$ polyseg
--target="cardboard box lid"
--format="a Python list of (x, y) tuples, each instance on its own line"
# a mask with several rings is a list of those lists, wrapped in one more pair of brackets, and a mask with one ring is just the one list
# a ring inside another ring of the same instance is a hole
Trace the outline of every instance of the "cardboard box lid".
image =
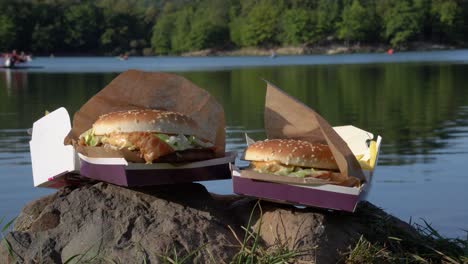
[(63, 140), (71, 130), (70, 116), (65, 108), (61, 107), (38, 120), (33, 124), (32, 138), (30, 142), (30, 147), (32, 166), (34, 186), (39, 186), (55, 176), (74, 171), (76, 170), (75, 153), (73, 146), (65, 146)]
[(326, 143), (329, 147), (335, 160), (343, 179), (356, 178), (360, 180), (366, 179), (356, 158), (342, 137), (340, 137), (327, 121), (313, 109), (291, 96), (267, 81), (267, 86), (265, 102), (265, 112), (264, 116), (265, 130), (268, 139), (293, 139), (307, 141), (313, 143)]
[(350, 149), (354, 155), (364, 154), (362, 155), (368, 154), (368, 146), (366, 145), (366, 141), (374, 138), (373, 134), (369, 132), (356, 127), (351, 125), (347, 125), (343, 126), (338, 126), (332, 127), (337, 133), (347, 144)]

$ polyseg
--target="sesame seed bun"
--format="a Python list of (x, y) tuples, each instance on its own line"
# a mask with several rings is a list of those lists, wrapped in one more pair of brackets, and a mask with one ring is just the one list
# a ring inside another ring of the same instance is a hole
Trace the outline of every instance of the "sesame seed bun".
[(251, 161), (277, 161), (283, 164), (304, 167), (333, 170), (338, 170), (338, 167), (329, 147), (323, 144), (315, 144), (305, 141), (289, 139), (273, 139), (271, 140), (259, 141), (251, 145), (246, 149), (244, 159)]
[(114, 133), (147, 132), (171, 134), (176, 134), (193, 135), (197, 136), (198, 126), (194, 120), (184, 114), (176, 112), (148, 109), (144, 109), (140, 110), (119, 111), (101, 115), (93, 125), (93, 130), (95, 135), (104, 135)]

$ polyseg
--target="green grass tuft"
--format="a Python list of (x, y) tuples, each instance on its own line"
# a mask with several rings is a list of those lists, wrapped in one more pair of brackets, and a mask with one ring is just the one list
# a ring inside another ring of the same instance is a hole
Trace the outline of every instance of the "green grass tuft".
[(444, 237), (432, 227), (430, 223), (422, 219), (422, 224), (413, 223), (412, 226), (416, 232), (412, 232), (395, 226), (391, 217), (380, 217), (376, 216), (368, 219), (377, 219), (369, 223), (369, 228), (374, 231), (372, 235), (368, 237), (361, 237), (357, 243), (347, 252), (343, 254), (345, 263), (444, 263), (468, 263), (468, 231), (465, 239), (458, 238), (454, 239)]
[[(201, 252), (208, 244), (205, 244), (197, 248), (192, 251), (178, 252), (175, 246), (171, 249), (167, 251), (163, 254), (159, 255), (160, 259), (161, 260), (163, 264), (177, 264), (192, 263), (195, 258), (198, 257)], [(215, 263), (217, 262), (212, 262)]]
[(348, 252), (347, 258), (345, 262), (350, 264), (371, 263), (391, 263), (395, 262), (393, 255), (390, 251), (385, 248), (375, 245), (366, 240), (362, 235), (352, 250)]
[(3, 225), (4, 219), (5, 221), (5, 216), (3, 216), (0, 220), (0, 226), (2, 226), (0, 233), (1, 239), (0, 241), (6, 250), (9, 256), (13, 261), (16, 259), (16, 255), (14, 252), (10, 243), (6, 238), (5, 236), (5, 232), (7, 232), (10, 230), (13, 223), (16, 218), (11, 219), (11, 220)]
[(416, 242), (420, 242), (424, 248), (421, 255), (423, 258), (434, 259), (439, 260), (445, 263), (468, 263), (468, 231), (465, 230), (466, 234), (466, 239), (454, 238), (445, 238), (429, 224), (426, 220), (422, 219), (424, 225), (418, 224), (413, 225), (421, 236), (421, 240)]

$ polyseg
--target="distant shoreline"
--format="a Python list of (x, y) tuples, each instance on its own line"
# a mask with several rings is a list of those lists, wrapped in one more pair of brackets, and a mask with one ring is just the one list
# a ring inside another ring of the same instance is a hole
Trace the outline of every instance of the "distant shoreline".
[[(392, 48), (389, 45), (381, 44), (359, 44), (347, 45), (339, 43), (322, 45), (306, 46), (286, 46), (266, 48), (258, 47), (254, 47), (235, 49), (208, 49), (186, 52), (179, 54), (135, 54), (129, 53), (129, 56), (134, 57), (168, 56), (173, 57), (208, 57), (212, 56), (216, 57), (221, 56), (254, 56), (289, 55), (329, 55), (344, 54), (367, 53), (386, 53), (390, 48), (395, 52), (408, 51), (433, 51), (452, 50), (468, 48), (468, 45), (457, 45), (439, 44), (424, 42), (414, 42), (403, 48)], [(82, 53), (58, 52), (56, 53), (46, 54), (42, 53), (32, 54), (36, 57), (48, 57), (53, 55), (53, 57), (74, 57), (87, 56), (118, 57), (117, 55), (113, 55), (98, 53)]]
[(357, 44), (350, 45), (340, 44), (316, 45), (312, 46), (290, 46), (267, 48), (258, 48), (254, 47), (250, 48), (245, 48), (230, 50), (224, 50), (208, 49), (183, 53), (177, 56), (188, 57), (221, 56), (271, 56), (272, 54), (277, 55), (328, 55), (343, 54), (366, 53), (385, 53), (390, 49), (396, 52), (401, 51), (436, 51), (462, 49), (467, 47), (459, 45), (459, 46), (443, 44), (438, 44), (422, 42), (416, 42), (418, 43), (413, 43), (406, 47), (397, 49), (383, 44), (376, 44), (372, 45), (366, 44), (361, 45)]

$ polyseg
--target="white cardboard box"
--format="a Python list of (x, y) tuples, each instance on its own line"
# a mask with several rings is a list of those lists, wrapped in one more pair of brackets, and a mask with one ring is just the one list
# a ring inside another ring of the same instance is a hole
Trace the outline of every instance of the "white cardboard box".
[[(318, 207), (327, 209), (340, 210), (354, 212), (359, 201), (365, 199), (370, 187), (371, 182), (378, 160), (382, 138), (378, 135), (376, 145), (377, 149), (376, 164), (373, 170), (362, 170), (366, 180), (360, 187), (348, 187), (329, 184), (309, 185), (290, 184), (252, 179), (246, 177), (242, 177), (243, 171), (233, 166), (232, 168), (233, 187), (233, 191), (238, 194), (284, 203)], [(350, 148), (354, 155), (362, 155), (366, 158), (370, 157), (369, 146), (365, 143), (369, 139), (373, 139), (374, 135), (371, 133), (350, 125), (334, 127), (334, 130), (340, 135)]]
[(71, 129), (70, 117), (66, 109), (62, 107), (43, 117), (34, 123), (30, 145), (33, 174), (34, 186), (41, 187), (59, 188), (63, 186), (77, 181), (77, 173), (91, 179), (104, 181), (123, 186), (142, 186), (166, 184), (223, 179), (231, 178), (229, 164), (235, 161), (236, 152), (227, 152), (225, 156), (209, 160), (180, 164), (159, 163), (149, 164), (130, 163), (123, 158), (91, 158), (76, 152), (73, 146), (64, 144), (64, 139)]

